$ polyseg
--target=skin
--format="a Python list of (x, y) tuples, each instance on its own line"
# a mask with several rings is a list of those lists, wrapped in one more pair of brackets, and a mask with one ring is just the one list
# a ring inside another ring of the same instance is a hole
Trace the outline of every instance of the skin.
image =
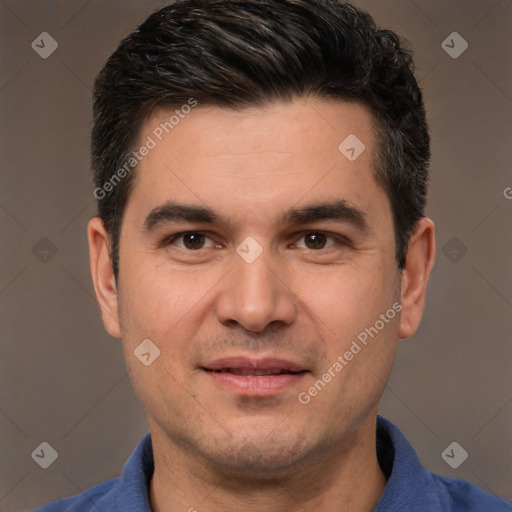
[[(122, 339), (127, 365), (135, 389), (147, 412), (155, 456), (155, 471), (149, 491), (154, 511), (196, 510), (201, 511), (371, 511), (386, 485), (374, 450), (377, 406), (390, 372), (398, 339), (410, 337), (416, 330), (424, 310), (426, 286), (435, 258), (434, 226), (426, 217), (419, 222), (409, 244), (406, 268), (401, 273), (397, 268), (391, 208), (386, 192), (376, 183), (372, 170), (376, 157), (373, 115), (361, 104), (314, 99), (301, 99), (242, 111), (198, 106), (141, 161), (124, 216), (120, 241), (120, 277), (116, 286), (109, 254), (108, 235), (98, 217), (91, 220), (88, 229), (92, 275), (105, 326), (111, 335)], [(213, 358), (244, 354), (250, 357), (278, 357), (299, 362), (306, 371), (295, 383), (268, 396), (245, 396), (219, 385), (201, 367)], [(359, 333), (371, 326), (397, 302), (403, 309), (306, 405), (297, 400), (298, 393), (308, 390), (349, 348)], [(341, 200), (364, 214), (366, 230), (347, 220), (323, 220), (306, 223), (281, 222), (281, 217), (288, 209)], [(210, 208), (219, 213), (225, 222), (162, 222), (149, 231), (143, 226), (148, 213), (169, 201)], [(160, 349), (160, 357), (145, 367), (132, 352), (147, 337)], [(355, 134), (367, 147), (352, 163), (337, 148), (349, 134)], [(256, 260), (248, 264), (235, 250), (250, 235), (264, 250)], [(207, 235), (193, 251), (182, 237), (166, 243), (171, 236), (186, 231), (198, 231)], [(166, 111), (157, 111), (141, 126), (141, 144), (165, 117)], [(319, 246), (311, 246), (311, 232), (328, 234)]]

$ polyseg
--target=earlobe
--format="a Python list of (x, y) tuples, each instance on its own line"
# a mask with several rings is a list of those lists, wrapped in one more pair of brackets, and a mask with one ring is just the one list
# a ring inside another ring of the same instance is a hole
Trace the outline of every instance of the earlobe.
[(119, 321), (117, 288), (110, 256), (109, 245), (109, 236), (100, 217), (94, 217), (89, 221), (88, 228), (88, 233), (90, 268), (93, 282), (96, 295), (102, 314), (103, 323), (108, 333), (112, 336), (117, 338), (121, 338), (121, 333)]
[(435, 229), (432, 220), (423, 217), (418, 223), (409, 243), (405, 268), (402, 273), (401, 292), (401, 299), (402, 307), (399, 331), (399, 338), (407, 338), (413, 335), (419, 326), (422, 318), (425, 305), (427, 285), (435, 260), (436, 249), (435, 238)]

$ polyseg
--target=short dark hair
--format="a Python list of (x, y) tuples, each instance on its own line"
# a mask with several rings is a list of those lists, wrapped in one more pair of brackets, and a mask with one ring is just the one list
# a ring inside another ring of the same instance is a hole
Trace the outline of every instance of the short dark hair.
[(397, 262), (399, 269), (404, 269), (409, 239), (417, 223), (424, 215), (428, 182), (430, 143), (422, 95), (413, 73), (412, 58), (393, 31), (379, 29), (370, 15), (341, 0), (179, 0), (154, 13), (135, 31), (123, 40), (106, 64), (96, 81), (94, 91), (94, 126), (92, 132), (92, 164), (98, 202), (98, 214), (109, 233), (111, 258), (116, 279), (119, 271), (119, 240), (123, 214), (134, 181), (134, 172), (123, 173), (124, 179), (112, 184), (112, 178), (134, 151), (142, 122), (156, 108), (186, 105), (192, 99), (201, 106), (212, 105), (236, 109), (263, 106), (273, 101), (290, 101), (300, 96), (360, 102), (370, 109), (375, 119), (378, 156), (374, 171), (376, 179), (387, 192), (393, 212)]

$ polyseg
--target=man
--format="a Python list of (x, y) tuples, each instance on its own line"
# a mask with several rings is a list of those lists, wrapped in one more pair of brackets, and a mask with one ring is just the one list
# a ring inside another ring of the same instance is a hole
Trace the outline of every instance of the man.
[(398, 339), (412, 336), (423, 315), (427, 282), (435, 259), (434, 226), (424, 215), (428, 177), (429, 139), (421, 93), (411, 71), (412, 61), (392, 32), (377, 29), (370, 16), (339, 0), (182, 0), (160, 10), (123, 41), (107, 63), (96, 83), (92, 154), (99, 213), (88, 225), (92, 277), (107, 332), (122, 339), (130, 379), (148, 415), (150, 431), (127, 462), (122, 477), (99, 485), (78, 496), (42, 507), (39, 511), (291, 511), (511, 511), (511, 504), (465, 482), (434, 475), (422, 468), (411, 446), (396, 427), (376, 413), (390, 371)]

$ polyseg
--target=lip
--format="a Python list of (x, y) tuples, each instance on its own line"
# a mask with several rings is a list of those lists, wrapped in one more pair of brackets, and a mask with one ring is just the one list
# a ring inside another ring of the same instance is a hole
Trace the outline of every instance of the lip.
[(286, 390), (298, 384), (309, 372), (302, 364), (285, 359), (269, 357), (259, 359), (247, 357), (227, 357), (214, 360), (207, 363), (201, 368), (215, 384), (232, 393), (242, 396), (269, 396)]

